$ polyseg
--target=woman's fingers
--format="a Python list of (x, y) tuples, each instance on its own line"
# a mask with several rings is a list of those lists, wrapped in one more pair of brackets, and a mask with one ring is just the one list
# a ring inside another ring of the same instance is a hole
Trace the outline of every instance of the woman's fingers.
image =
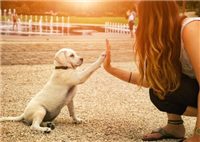
[(110, 40), (106, 39), (106, 49), (107, 47), (106, 52), (106, 57), (104, 61), (104, 67), (105, 69), (109, 67), (110, 67), (110, 61), (111, 63), (110, 54), (110, 46), (109, 41)]
[(106, 39), (106, 43), (107, 51), (107, 55), (111, 56), (110, 55), (110, 46), (109, 41), (110, 40)]
[(109, 41), (110, 40), (106, 39), (106, 43), (107, 51), (106, 49), (107, 56), (107, 58), (110, 62), (110, 46)]

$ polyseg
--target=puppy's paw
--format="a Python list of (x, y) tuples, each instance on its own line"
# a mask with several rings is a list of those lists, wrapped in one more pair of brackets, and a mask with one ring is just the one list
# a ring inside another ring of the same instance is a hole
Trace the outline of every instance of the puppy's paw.
[(106, 52), (105, 52), (101, 53), (101, 54), (100, 58), (105, 59), (106, 57)]
[(51, 128), (51, 130), (55, 129), (55, 125), (53, 123), (49, 122), (47, 124), (48, 129), (49, 128)]
[(79, 118), (76, 118), (73, 123), (76, 124), (80, 124), (84, 122), (85, 121)]
[(43, 132), (46, 133), (50, 133), (51, 132), (51, 128), (46, 127), (48, 128)]
[(101, 54), (99, 58), (100, 63), (101, 65), (106, 57), (106, 52), (105, 52), (101, 53)]

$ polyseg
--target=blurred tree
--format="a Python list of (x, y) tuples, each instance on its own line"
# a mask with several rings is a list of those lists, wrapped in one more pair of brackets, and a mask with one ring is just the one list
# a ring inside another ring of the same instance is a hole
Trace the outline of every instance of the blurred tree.
[(194, 9), (198, 8), (198, 3), (199, 5), (200, 1), (196, 1), (190, 0), (192, 1), (187, 1), (187, 7), (190, 9)]
[[(184, 0), (186, 2), (185, 9), (193, 10), (198, 8), (198, 6), (200, 3), (200, 1), (192, 0), (188, 1)], [(177, 1), (177, 5), (178, 4), (180, 8), (183, 8), (183, 1)]]

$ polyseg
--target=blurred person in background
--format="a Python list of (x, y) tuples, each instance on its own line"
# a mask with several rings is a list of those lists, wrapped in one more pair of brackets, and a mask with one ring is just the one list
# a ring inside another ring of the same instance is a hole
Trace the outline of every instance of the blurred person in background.
[(133, 6), (132, 10), (131, 11), (127, 11), (128, 18), (128, 22), (131, 36), (131, 38), (134, 38), (134, 28), (136, 16), (136, 6)]
[(13, 32), (14, 30), (15, 25), (17, 30), (18, 27), (18, 23), (17, 22), (18, 16), (15, 11), (13, 14)]

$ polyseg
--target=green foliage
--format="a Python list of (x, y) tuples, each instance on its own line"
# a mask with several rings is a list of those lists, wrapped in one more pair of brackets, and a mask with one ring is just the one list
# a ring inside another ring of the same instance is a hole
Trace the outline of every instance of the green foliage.
[(200, 9), (196, 9), (195, 12), (196, 15), (200, 17)]
[[(124, 16), (127, 10), (132, 8), (136, 1), (99, 1), (93, 2), (95, 1), (87, 2), (82, 2), (56, 1), (1, 1), (1, 9), (16, 9), (17, 13), (25, 15), (25, 14), (29, 15), (43, 14), (46, 12), (52, 11), (56, 13), (60, 16), (88, 16), (96, 17), (107, 16), (111, 17), (114, 16), (118, 17), (120, 16)], [(189, 11), (194, 11), (199, 8), (200, 1), (190, 0), (191, 1), (186, 1), (186, 10)], [(182, 7), (182, 1), (177, 1), (178, 4), (181, 9)]]
[(191, 10), (192, 11), (193, 11), (198, 8), (199, 8), (200, 1), (195, 1), (191, 0), (193, 1), (186, 1), (186, 8)]
[[(191, 1), (186, 1), (185, 6), (185, 8), (187, 12), (192, 11), (196, 11), (194, 10), (199, 9), (200, 1), (189, 0)], [(183, 5), (182, 1), (177, 1), (178, 6), (179, 4), (180, 11), (182, 11), (183, 7), (182, 7)]]

